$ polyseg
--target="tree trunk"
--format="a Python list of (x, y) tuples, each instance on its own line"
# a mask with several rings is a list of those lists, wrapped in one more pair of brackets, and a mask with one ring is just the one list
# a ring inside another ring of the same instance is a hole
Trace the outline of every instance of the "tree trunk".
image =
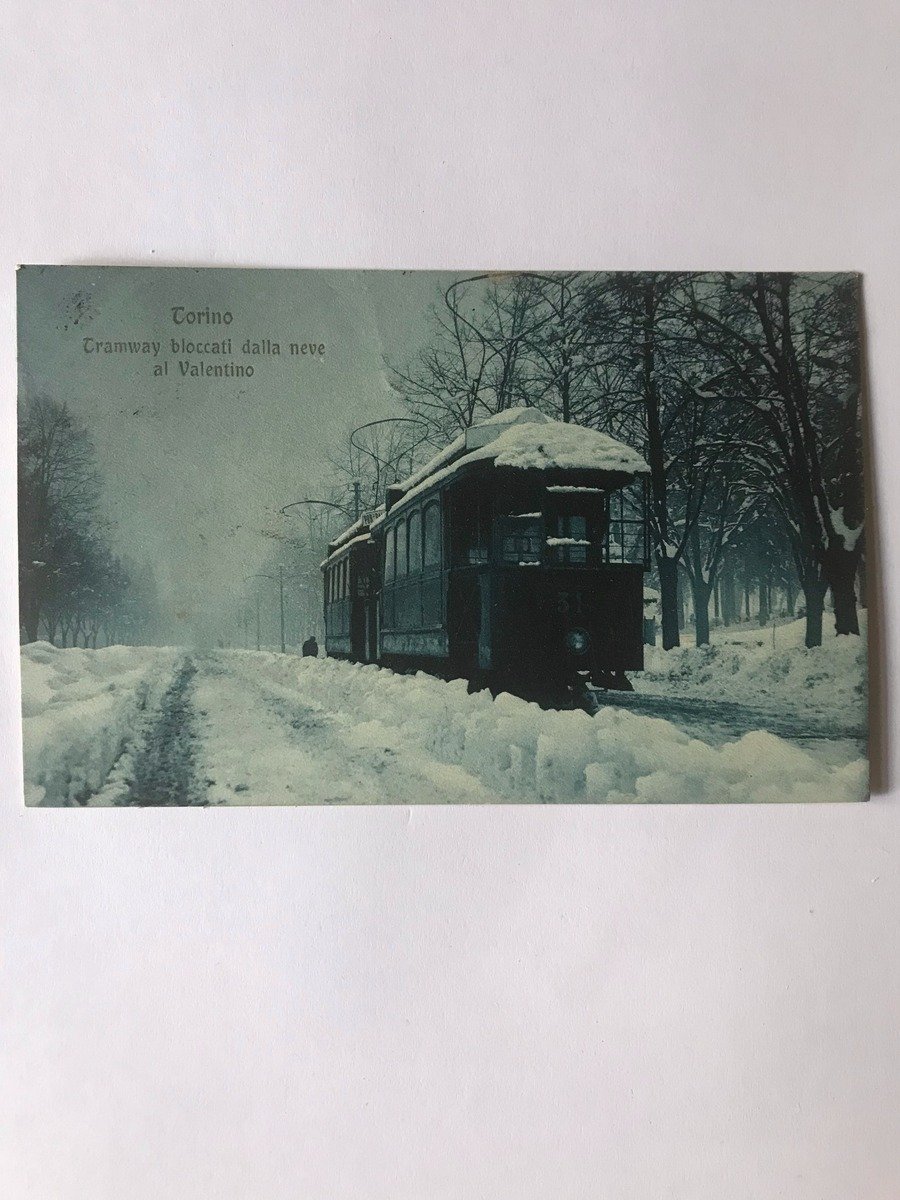
[(823, 557), (823, 574), (831, 590), (835, 619), (835, 632), (839, 635), (859, 635), (859, 629), (855, 584), (855, 580), (859, 558), (857, 552), (845, 550), (842, 546), (838, 548), (830, 548)]
[(657, 559), (660, 580), (662, 633), (663, 648), (667, 650), (679, 645), (678, 576), (677, 560), (670, 555), (667, 542), (669, 530), (665, 451), (656, 378), (655, 327), (657, 301), (653, 276), (644, 277), (642, 316), (642, 357), (643, 399), (647, 423), (647, 439), (646, 456), (650, 471), (650, 485)]
[(751, 605), (750, 586), (749, 582), (744, 582), (744, 611), (745, 619), (749, 621), (751, 614)]
[(803, 588), (806, 610), (806, 625), (805, 644), (808, 649), (822, 645), (822, 633), (824, 602), (827, 587), (824, 582), (817, 577), (803, 579)]
[(663, 649), (667, 650), (680, 645), (679, 630), (678, 568), (674, 559), (662, 556), (657, 559), (660, 579), (662, 641)]
[(796, 596), (794, 582), (792, 577), (788, 577), (785, 584), (785, 595), (787, 614), (792, 619), (795, 615), (795, 610)]
[(859, 635), (859, 628), (855, 588), (855, 572), (849, 573), (831, 579), (831, 589), (835, 620), (835, 631), (837, 635)]
[(767, 579), (761, 576), (759, 580), (759, 599), (758, 622), (761, 627), (768, 624), (770, 613), (770, 608)]
[(38, 640), (41, 614), (41, 604), (31, 588), (23, 584), (21, 598), (21, 620), (25, 630), (26, 642), (30, 643)]
[(699, 578), (692, 578), (691, 583), (695, 617), (695, 633), (697, 646), (709, 644), (709, 602), (711, 590), (710, 584)]

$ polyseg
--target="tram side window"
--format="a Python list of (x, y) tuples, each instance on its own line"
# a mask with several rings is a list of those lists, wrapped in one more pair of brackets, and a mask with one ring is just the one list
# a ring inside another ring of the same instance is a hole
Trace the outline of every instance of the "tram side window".
[(519, 565), (527, 563), (541, 563), (540, 532), (540, 517), (532, 512), (523, 514), (503, 516), (498, 519), (501, 561), (508, 564)]
[(488, 500), (477, 492), (465, 490), (455, 495), (451, 516), (451, 538), (452, 558), (455, 565), (463, 566), (484, 563), (489, 559), (489, 534), (490, 508)]
[(408, 525), (408, 569), (410, 574), (421, 572), (422, 552), (421, 521), (421, 512), (417, 510), (410, 515)]
[(384, 573), (386, 582), (390, 582), (394, 579), (395, 571), (395, 552), (396, 528), (392, 528), (387, 531), (385, 539), (385, 564)]
[(645, 561), (647, 553), (645, 516), (646, 506), (644, 484), (641, 480), (637, 485), (621, 490), (611, 497), (609, 525), (606, 536), (606, 556), (609, 562), (640, 563)]
[(347, 573), (348, 561), (345, 557), (340, 566), (340, 599), (344, 599), (347, 594)]
[(407, 572), (407, 527), (405, 522), (401, 521), (397, 527), (396, 566), (396, 573), (398, 577), (406, 576)]
[(440, 503), (434, 500), (424, 510), (424, 565), (426, 568), (441, 564), (441, 557)]
[(550, 547), (555, 561), (572, 565), (586, 565), (590, 543), (587, 520), (584, 514), (559, 514), (554, 521), (555, 528), (550, 540)]

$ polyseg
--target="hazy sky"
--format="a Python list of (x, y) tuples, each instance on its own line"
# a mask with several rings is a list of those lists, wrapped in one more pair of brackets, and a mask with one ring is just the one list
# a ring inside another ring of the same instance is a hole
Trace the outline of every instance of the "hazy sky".
[[(454, 276), (432, 273), (297, 271), (219, 269), (34, 267), (18, 271), (20, 386), (64, 400), (90, 431), (104, 483), (104, 505), (113, 524), (116, 547), (155, 571), (164, 615), (173, 633), (204, 635), (247, 593), (243, 579), (270, 559), (273, 544), (260, 531), (286, 519), (275, 516), (282, 505), (327, 487), (326, 451), (338, 446), (351, 426), (402, 411), (388, 384), (382, 359), (403, 363), (427, 338), (429, 306)], [(253, 378), (181, 378), (171, 339), (218, 340), (231, 336), (232, 354), (199, 356), (209, 363), (253, 364)], [(172, 308), (232, 312), (229, 327), (174, 324)], [(84, 338), (94, 344), (109, 341), (160, 342), (159, 355), (85, 352)], [(246, 339), (278, 341), (281, 357), (247, 357), (240, 350)], [(324, 357), (289, 357), (289, 342), (325, 344)], [(168, 359), (168, 376), (154, 378), (153, 367)]]

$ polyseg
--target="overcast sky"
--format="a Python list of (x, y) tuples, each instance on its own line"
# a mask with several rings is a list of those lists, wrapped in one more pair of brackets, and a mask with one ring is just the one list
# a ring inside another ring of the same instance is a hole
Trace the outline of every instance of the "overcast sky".
[[(208, 636), (246, 591), (241, 581), (268, 561), (273, 545), (260, 531), (273, 526), (280, 506), (328, 486), (325, 457), (354, 425), (402, 411), (389, 386), (382, 360), (400, 363), (412, 356), (428, 336), (428, 308), (454, 276), (428, 273), (295, 271), (171, 268), (34, 268), (19, 270), (20, 386), (64, 400), (90, 431), (104, 483), (104, 505), (113, 523), (116, 548), (153, 567), (171, 637)], [(181, 378), (171, 339), (211, 340), (231, 336), (233, 354), (203, 356), (210, 364), (228, 361), (255, 366), (253, 378)], [(173, 324), (172, 307), (232, 312), (228, 329)], [(92, 342), (151, 340), (162, 344), (158, 355), (85, 353), (84, 338)], [(245, 339), (278, 341), (281, 357), (246, 357), (240, 350)], [(325, 344), (324, 357), (289, 357), (289, 342)], [(154, 378), (153, 365), (167, 358), (168, 376)]]

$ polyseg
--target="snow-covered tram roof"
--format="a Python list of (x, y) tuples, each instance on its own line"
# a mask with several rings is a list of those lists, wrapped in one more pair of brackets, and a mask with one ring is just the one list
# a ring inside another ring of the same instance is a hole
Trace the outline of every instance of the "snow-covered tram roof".
[(384, 506), (380, 505), (376, 509), (369, 512), (364, 512), (358, 519), (329, 542), (327, 556), (320, 565), (323, 569), (330, 561), (338, 557), (352, 545), (368, 541), (370, 536), (370, 529), (384, 518)]
[(535, 408), (523, 406), (505, 410), (469, 428), (407, 479), (391, 487), (399, 495), (392, 508), (403, 505), (428, 488), (445, 481), (473, 462), (492, 460), (495, 466), (523, 470), (588, 470), (620, 475), (636, 475), (646, 473), (649, 469), (643, 458), (629, 446), (601, 432), (578, 425), (553, 420)]

